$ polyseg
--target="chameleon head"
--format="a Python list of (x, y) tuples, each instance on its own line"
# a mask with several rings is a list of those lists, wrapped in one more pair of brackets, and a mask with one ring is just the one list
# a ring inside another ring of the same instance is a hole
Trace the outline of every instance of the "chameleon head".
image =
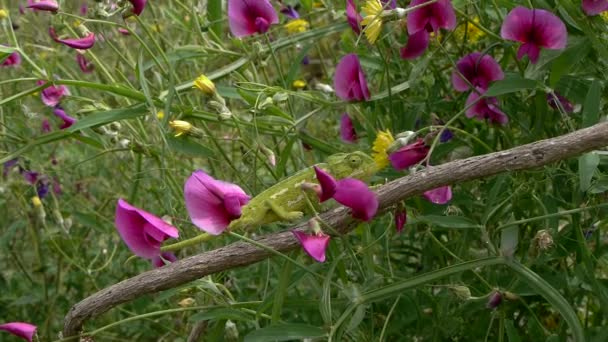
[(327, 160), (328, 167), (331, 174), (338, 179), (350, 177), (363, 180), (367, 180), (377, 172), (377, 167), (375, 161), (370, 156), (363, 152), (357, 151), (350, 153), (341, 153), (330, 156)]

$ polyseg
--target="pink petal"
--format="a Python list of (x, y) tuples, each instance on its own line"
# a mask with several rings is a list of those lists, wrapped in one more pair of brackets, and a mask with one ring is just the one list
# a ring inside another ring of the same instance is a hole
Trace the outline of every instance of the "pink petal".
[(395, 213), (395, 225), (397, 233), (401, 233), (407, 221), (407, 212), (404, 207), (403, 211), (399, 211)]
[(337, 96), (346, 101), (360, 101), (369, 99), (370, 95), (365, 76), (361, 68), (358, 56), (355, 54), (348, 54), (342, 58), (336, 67), (334, 78), (334, 88)]
[(394, 152), (389, 155), (389, 159), (393, 167), (397, 170), (401, 170), (406, 169), (418, 163), (424, 159), (427, 155), (430, 149), (425, 143), (423, 139), (418, 139), (416, 142), (405, 146)]
[[(466, 104), (468, 108), (465, 115), (470, 118), (475, 117), (480, 120), (486, 119), (492, 123), (504, 125), (509, 122), (508, 116), (498, 108), (498, 100), (494, 97), (479, 99), (480, 95), (473, 91), (467, 99)], [(477, 100), (477, 102), (472, 106), (468, 106)], [(484, 90), (478, 89), (481, 93)]]
[(83, 73), (90, 73), (94, 70), (94, 66), (91, 62), (87, 60), (85, 56), (77, 52), (76, 56), (76, 60), (80, 69)]
[(264, 33), (271, 24), (275, 24), (279, 22), (277, 13), (268, 0), (228, 0), (228, 18), (230, 29), (233, 35), (237, 37), (242, 37), (259, 33)]
[(354, 33), (358, 35), (361, 31), (361, 27), (360, 22), (363, 20), (360, 14), (358, 13), (354, 0), (347, 0), (346, 3), (346, 12), (347, 20), (352, 29)]
[(15, 67), (20, 65), (22, 60), (21, 61), (21, 57), (19, 53), (15, 51), (16, 52), (11, 53), (0, 65), (0, 66), (7, 67)]
[(452, 193), (450, 185), (445, 186), (424, 192), (424, 197), (431, 202), (435, 204), (445, 204), (449, 202), (452, 198)]
[(314, 166), (316, 177), (321, 187), (321, 193), (319, 197), (320, 202), (323, 202), (333, 197), (336, 192), (337, 187), (337, 183), (335, 179), (328, 173), (316, 166)]
[(452, 84), (457, 91), (466, 91), (470, 89), (470, 86), (463, 80), (465, 79), (475, 87), (479, 87), (483, 89), (487, 89), (490, 83), (504, 78), (504, 74), (499, 64), (489, 55), (482, 55), (478, 52), (474, 52), (462, 58), (457, 62), (456, 67), (462, 76), (459, 75), (455, 70), (452, 74)]
[(557, 110), (559, 108), (556, 102), (555, 98), (556, 97), (563, 110), (567, 113), (571, 113), (574, 112), (574, 106), (568, 99), (556, 92), (554, 92), (555, 97), (554, 98), (553, 94), (549, 93), (547, 95), (547, 101), (550, 107)]
[(608, 11), (608, 0), (582, 0), (582, 8), (585, 13), (586, 14), (590, 16), (598, 15), (599, 14), (605, 11)]
[(382, 5), (383, 3), (383, 8), (388, 9), (395, 9), (397, 6), (396, 0), (381, 0)]
[(559, 17), (548, 11), (540, 9), (534, 9), (534, 31), (535, 43), (540, 47), (557, 50), (564, 49), (567, 43), (567, 30), (565, 24)]
[(11, 322), (9, 323), (1, 324), (0, 329), (8, 332), (14, 335), (22, 338), (26, 340), (31, 342), (36, 332), (37, 328), (36, 326), (29, 323), (21, 322)]
[(408, 41), (406, 46), (400, 49), (401, 58), (406, 59), (414, 59), (420, 56), (425, 52), (428, 47), (430, 38), (429, 33), (425, 30), (421, 30), (413, 34), (408, 37)]
[(28, 5), (27, 8), (31, 8), (35, 10), (38, 10), (55, 12), (58, 10), (59, 6), (56, 0), (41, 0), (36, 2), (32, 1), (28, 1)]
[(133, 13), (138, 16), (142, 13), (146, 5), (147, 1), (148, 0), (129, 0), (133, 7)]
[(366, 221), (370, 221), (376, 214), (379, 204), (377, 196), (374, 192), (370, 190), (366, 183), (360, 180), (352, 178), (345, 178), (337, 182), (336, 191), (333, 197), (337, 202), (351, 208), (353, 217)]
[(56, 39), (56, 41), (65, 45), (69, 47), (77, 49), (82, 50), (90, 49), (95, 43), (95, 33), (91, 32), (87, 36), (82, 38), (62, 39)]
[(349, 143), (355, 143), (357, 140), (357, 136), (351, 119), (347, 113), (343, 113), (340, 120), (340, 132), (341, 138), (344, 142)]
[[(65, 85), (61, 85), (55, 86), (52, 85), (41, 91), (41, 99), (44, 104), (50, 107), (55, 107), (61, 100), (65, 96), (70, 94), (69, 90)], [(37, 85), (42, 85), (46, 83), (46, 81), (40, 80), (37, 81)]]
[(508, 40), (523, 42), (527, 42), (529, 38), (529, 34), (533, 31), (533, 11), (521, 6), (516, 6), (505, 18), (501, 27), (501, 37)]
[(159, 268), (164, 266), (166, 265), (165, 260), (168, 261), (168, 265), (169, 264), (178, 260), (174, 253), (169, 252), (165, 252), (152, 258), (152, 263), (155, 268)]
[(70, 116), (59, 106), (55, 106), (53, 110), (53, 113), (61, 119), (63, 120), (63, 123), (60, 128), (63, 129), (67, 128), (73, 125), (73, 124), (78, 120)]
[[(437, 32), (440, 28), (452, 30), (456, 27), (457, 22), (455, 12), (450, 0), (440, 0), (435, 3), (419, 8), (409, 13), (406, 17), (408, 33), (412, 35), (420, 31), (425, 30), (429, 32)], [(426, 3), (429, 0), (413, 0), (408, 7), (412, 7)]]
[(141, 209), (134, 207), (122, 199), (119, 199), (116, 210), (115, 219), (115, 223), (118, 231), (122, 239), (133, 253), (143, 258), (152, 259), (160, 253), (160, 243), (169, 237), (176, 238), (179, 236), (178, 230), (174, 227), (161, 219), (150, 213)]
[(234, 184), (216, 180), (199, 169), (193, 173), (186, 182), (184, 188), (184, 192), (186, 207), (192, 221), (197, 227), (213, 235), (219, 235), (225, 230), (231, 221), (239, 217), (241, 213), (241, 207), (248, 203), (249, 197), (241, 188)]
[(330, 241), (330, 236), (321, 233), (320, 235), (308, 235), (302, 231), (293, 230), (292, 232), (299, 241), (304, 251), (308, 254), (314, 259), (319, 262), (325, 262), (326, 258), (325, 253)]

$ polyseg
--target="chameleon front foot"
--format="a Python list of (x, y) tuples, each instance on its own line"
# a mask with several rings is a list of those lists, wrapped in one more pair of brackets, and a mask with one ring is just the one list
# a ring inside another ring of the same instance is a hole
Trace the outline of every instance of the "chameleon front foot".
[(282, 208), (273, 201), (267, 199), (266, 204), (270, 210), (280, 218), (280, 220), (285, 221), (295, 221), (301, 219), (304, 215), (305, 214), (301, 211), (288, 211)]

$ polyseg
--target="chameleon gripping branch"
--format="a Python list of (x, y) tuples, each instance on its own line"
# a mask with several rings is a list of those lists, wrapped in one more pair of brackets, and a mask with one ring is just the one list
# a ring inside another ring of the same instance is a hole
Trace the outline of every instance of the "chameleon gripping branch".
[[(440, 186), (478, 179), (504, 172), (531, 169), (579, 155), (586, 152), (608, 146), (608, 121), (569, 134), (524, 145), (507, 150), (450, 162), (407, 176), (395, 180), (379, 188), (378, 193), (381, 211), (385, 211), (393, 205), (409, 197)], [(120, 304), (131, 301), (144, 295), (176, 287), (199, 278), (225, 270), (256, 263), (271, 257), (273, 253), (245, 242), (236, 242), (217, 249), (180, 260), (164, 267), (148, 271), (105, 288), (74, 305), (65, 317), (64, 326), (64, 337), (77, 335), (85, 321), (102, 314)], [(298, 247), (298, 243), (290, 231), (292, 229), (305, 227), (306, 222), (293, 226), (290, 230), (268, 234), (256, 241), (279, 252), (286, 252)], [(341, 207), (322, 214), (322, 219), (342, 233), (348, 233), (355, 225), (348, 211)]]

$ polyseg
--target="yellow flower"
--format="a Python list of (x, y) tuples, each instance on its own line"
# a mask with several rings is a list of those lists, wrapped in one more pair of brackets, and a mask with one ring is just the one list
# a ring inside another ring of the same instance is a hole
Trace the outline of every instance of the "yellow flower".
[(461, 25), (453, 32), (459, 40), (463, 40), (465, 36), (465, 31), (466, 33), (467, 41), (471, 43), (475, 43), (479, 41), (486, 33), (478, 27), (480, 21), (478, 17), (474, 17), (472, 21), (467, 21), (465, 25)]
[(309, 28), (309, 22), (303, 19), (295, 19), (290, 21), (286, 24), (284, 26), (289, 34), (299, 33), (304, 32)]
[(375, 140), (372, 147), (372, 156), (379, 170), (385, 168), (389, 163), (387, 151), (388, 147), (394, 142), (394, 138), (389, 130), (384, 131), (379, 131)]
[(216, 92), (216, 88), (214, 84), (208, 77), (203, 74), (202, 73), (199, 77), (194, 80), (194, 84), (193, 86), (194, 88), (198, 88), (200, 90), (205, 94), (209, 96), (213, 96)]
[(0, 9), (0, 19), (4, 19), (9, 17), (9, 11), (5, 9)]
[(165, 111), (160, 110), (162, 111), (158, 111), (156, 115), (159, 120), (163, 119), (165, 115), (164, 112)]
[(193, 129), (193, 125), (190, 123), (186, 121), (180, 120), (174, 120), (169, 122), (169, 126), (176, 132), (175, 137), (178, 137), (182, 135), (190, 133)]
[(76, 28), (77, 28), (82, 24), (80, 20), (75, 20), (72, 24), (73, 27)]
[(294, 82), (293, 80), (292, 86), (297, 89), (303, 89), (306, 85), (307, 84), (306, 81), (302, 80), (295, 80)]
[(381, 31), (382, 25), (382, 19), (383, 7), (379, 0), (369, 0), (363, 5), (362, 10), (366, 17), (362, 20), (361, 24), (364, 28), (364, 32), (370, 44), (374, 44), (378, 37)]
[(605, 12), (601, 12), (600, 15), (605, 21), (608, 21), (608, 11), (603, 11)]
[(34, 207), (37, 208), (41, 207), (42, 205), (41, 199), (37, 196), (33, 196), (31, 200)]

